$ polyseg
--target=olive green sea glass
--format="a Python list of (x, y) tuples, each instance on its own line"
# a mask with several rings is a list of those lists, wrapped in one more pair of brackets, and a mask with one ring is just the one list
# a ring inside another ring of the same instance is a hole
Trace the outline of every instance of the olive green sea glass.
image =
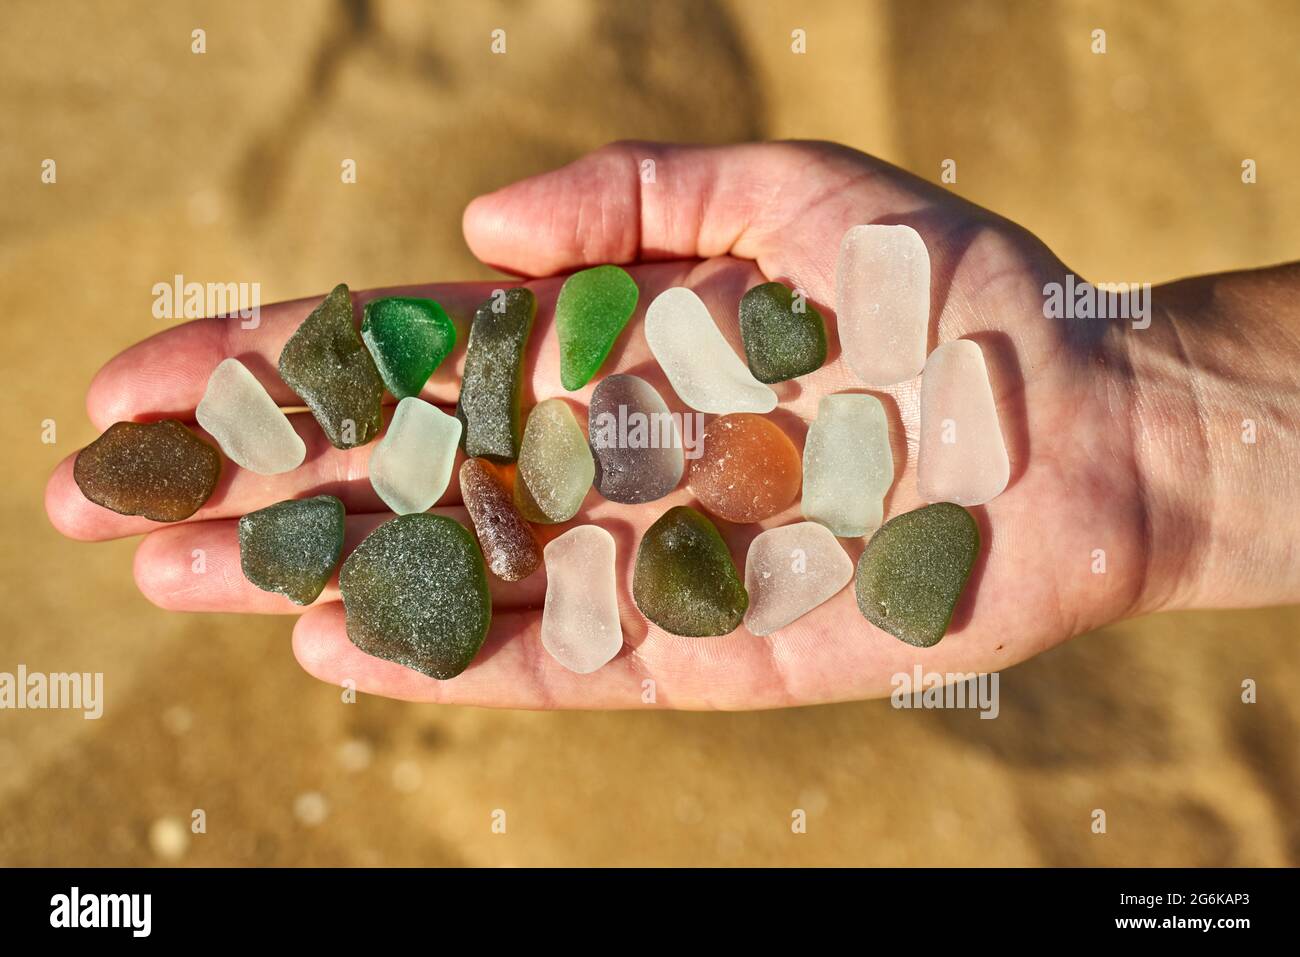
[(440, 304), (428, 298), (388, 297), (370, 301), (365, 306), (361, 334), (389, 391), (398, 399), (419, 395), (430, 376), (453, 349), (456, 341), (456, 328)]
[(282, 594), (298, 605), (308, 605), (319, 596), (338, 564), (344, 540), (345, 510), (341, 501), (334, 496), (323, 495), (307, 499), (284, 501), (245, 515), (240, 519), (238, 530), (242, 571), (247, 580), (261, 590)]
[(560, 349), (561, 383), (567, 391), (576, 391), (586, 385), (601, 366), (635, 310), (638, 299), (638, 286), (627, 272), (615, 265), (601, 265), (572, 274), (562, 286), (556, 303), (555, 320)]
[(725, 543), (714, 525), (701, 513), (687, 506), (671, 508), (645, 532), (639, 547), (634, 572), (633, 597), (642, 615), (671, 634), (693, 637), (729, 634), (739, 626), (748, 605), (748, 597)]
[(381, 412), (383, 382), (372, 358), (354, 325), (351, 298), (346, 284), (339, 284), (303, 322), (284, 346), (279, 359), (279, 372), (282, 379), (307, 405), (331, 443), (340, 450), (364, 445), (376, 436), (382, 427)]
[(350, 639), (362, 652), (403, 665), (443, 681), (462, 673), (481, 648), (492, 617), (485, 562), (472, 533), (451, 518), (426, 513), (399, 516), (380, 525), (363, 540), (344, 563), (339, 577)]
[(871, 623), (908, 644), (920, 647), (931, 647), (943, 637), (980, 549), (979, 529), (972, 515), (959, 505), (938, 502), (900, 515), (883, 524), (872, 536), (860, 558), (856, 573), (856, 597), (861, 612)]
[(221, 471), (221, 457), (217, 450), (176, 420), (165, 420), (147, 424), (128, 422), (116, 422), (94, 442), (79, 452), (74, 463), (74, 480), (86, 498), (95, 503), (123, 515), (138, 515), (159, 522), (175, 522), (189, 518), (210, 498), (215, 489)]
[(522, 393), (525, 354), (536, 311), (536, 299), (530, 290), (518, 286), (490, 298), (477, 309), (470, 329), (460, 395), (456, 413), (464, 425), (462, 445), (468, 457), (482, 457), (498, 462), (513, 462), (518, 456), (523, 428)]
[(781, 382), (813, 372), (825, 363), (827, 355), (827, 340), (823, 318), (814, 306), (801, 297), (797, 300), (789, 287), (779, 282), (768, 282), (752, 288), (742, 297), (739, 312), (740, 331), (749, 366), (755, 378), (764, 383)]
[(519, 456), (514, 491), (514, 502), (523, 516), (530, 522), (549, 524), (567, 521), (576, 514), (593, 482), (595, 465), (586, 435), (564, 399), (556, 398), (542, 401), (530, 412)]

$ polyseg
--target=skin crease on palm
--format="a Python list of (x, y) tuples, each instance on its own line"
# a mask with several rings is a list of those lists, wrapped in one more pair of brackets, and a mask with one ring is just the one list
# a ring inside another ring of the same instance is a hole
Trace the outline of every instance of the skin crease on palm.
[[(774, 635), (678, 638), (647, 624), (631, 600), (632, 566), (641, 535), (668, 507), (694, 502), (684, 483), (665, 499), (635, 507), (609, 503), (592, 490), (574, 522), (542, 531), (548, 539), (576, 523), (600, 523), (615, 537), (624, 647), (614, 660), (590, 676), (571, 674), (545, 653), (539, 635), (545, 573), (511, 585), (493, 579), (494, 619), (485, 646), (467, 672), (444, 683), (360, 652), (348, 640), (336, 579), (293, 628), (293, 650), (305, 670), (325, 681), (396, 698), (519, 708), (639, 708), (649, 678), (657, 707), (740, 709), (780, 707), (887, 695), (898, 672), (960, 673), (1003, 669), (1090, 629), (1135, 614), (1173, 608), (1256, 605), (1297, 600), (1300, 591), (1292, 497), (1300, 482), (1297, 460), (1300, 270), (1293, 266), (1190, 280), (1155, 289), (1152, 327), (1140, 331), (1124, 321), (1044, 319), (1044, 283), (1064, 280), (1067, 269), (1041, 242), (1015, 225), (876, 159), (831, 144), (777, 143), (711, 148), (624, 142), (472, 202), (463, 217), (467, 243), (480, 260), (528, 280), (540, 303), (528, 357), (525, 405), (558, 395), (570, 400), (581, 422), (593, 387), (603, 375), (626, 371), (648, 378), (675, 411), (685, 411), (648, 351), (642, 329), (645, 307), (674, 284), (695, 288), (737, 350), (737, 304), (747, 288), (774, 278), (802, 289), (827, 318), (831, 357), (821, 371), (774, 387), (781, 402), (772, 417), (800, 446), (821, 395), (862, 389), (841, 359), (834, 318), (834, 271), (840, 236), (857, 223), (905, 223), (920, 231), (933, 259), (930, 346), (963, 336), (979, 343), (986, 357), (1012, 465), (1007, 491), (975, 513), (983, 539), (982, 552), (946, 637), (931, 649), (913, 649), (865, 622), (851, 588)], [(113, 513), (84, 500), (73, 481), (71, 456), (57, 468), (47, 488), (47, 511), (60, 532), (83, 541), (142, 535), (134, 573), (144, 595), (165, 609), (296, 615), (301, 609), (246, 582), (240, 572), (236, 528), (239, 515), (287, 498), (326, 493), (341, 496), (349, 513), (345, 553), (388, 515), (366, 478), (367, 448), (334, 450), (307, 413), (290, 416), (309, 447), (305, 465), (283, 476), (258, 476), (227, 463), (215, 496), (190, 520), (170, 527)], [(320, 298), (266, 306), (255, 331), (224, 320), (199, 320), (162, 332), (112, 359), (92, 381), (87, 404), (94, 426), (172, 416), (191, 422), (210, 371), (227, 355), (242, 359), (283, 406), (299, 404), (274, 372), (280, 348)], [(552, 311), (565, 272), (605, 262), (625, 264), (642, 290), (637, 312), (593, 383), (572, 395), (561, 389)], [(917, 381), (878, 391), (891, 420), (896, 479), (886, 499), (886, 519), (916, 507)], [(431, 296), (464, 318), (501, 282), (404, 287), (399, 294)], [(759, 526), (717, 523), (741, 572), (748, 544), (760, 530), (802, 519), (797, 504)], [(449, 412), (456, 404), (463, 342), (422, 393)], [(436, 510), (467, 522), (454, 479)], [(1239, 435), (1243, 418), (1256, 419), (1260, 439), (1250, 446)], [(191, 572), (193, 549), (206, 550), (207, 573)], [(354, 291), (358, 312), (365, 300), (399, 290)], [(645, 159), (655, 162), (654, 183), (640, 181)], [(841, 540), (855, 561), (864, 542)], [(1105, 573), (1094, 573), (1097, 549), (1105, 551)]]

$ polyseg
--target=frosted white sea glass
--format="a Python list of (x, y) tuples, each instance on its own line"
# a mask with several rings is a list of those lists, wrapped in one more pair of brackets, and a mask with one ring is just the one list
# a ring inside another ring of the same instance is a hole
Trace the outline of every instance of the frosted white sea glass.
[(691, 289), (674, 287), (663, 291), (648, 307), (645, 320), (645, 333), (650, 349), (681, 400), (691, 408), (701, 412), (719, 414), (738, 412), (764, 413), (772, 411), (778, 402), (775, 392), (754, 378), (747, 365), (733, 350), (717, 327), (703, 301)]
[(222, 361), (209, 376), (204, 395), (196, 409), (196, 420), (218, 443), (225, 454), (242, 468), (261, 474), (280, 474), (297, 468), (305, 460), (306, 446), (286, 416), (252, 373), (237, 359), (229, 358)]
[(619, 652), (623, 644), (615, 580), (615, 541), (608, 532), (596, 525), (580, 525), (566, 532), (546, 545), (543, 553), (547, 575), (547, 586), (541, 628), (542, 646), (563, 666), (579, 674), (587, 674), (603, 666)]
[(924, 502), (950, 502), (965, 506), (984, 504), (1004, 491), (1009, 479), (1009, 460), (983, 355), (978, 345), (970, 340), (955, 340), (940, 345), (927, 359), (921, 383), (920, 439), (918, 457), (918, 491)]
[(836, 314), (841, 347), (848, 365), (866, 386), (887, 386), (915, 378), (925, 364), (930, 308), (930, 257), (923, 240), (913, 228), (903, 225), (861, 225), (850, 228), (842, 238), (836, 274)]

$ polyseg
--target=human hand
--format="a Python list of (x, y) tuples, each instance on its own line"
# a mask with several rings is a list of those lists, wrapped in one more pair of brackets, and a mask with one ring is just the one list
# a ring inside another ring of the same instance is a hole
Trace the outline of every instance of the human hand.
[[(1048, 320), (1043, 316), (1043, 286), (1063, 280), (1067, 269), (1040, 242), (1015, 226), (881, 162), (836, 146), (774, 143), (717, 149), (620, 144), (473, 202), (464, 216), (467, 241), (481, 259), (518, 275), (540, 277), (604, 262), (626, 264), (642, 290), (638, 310), (600, 375), (631, 371), (651, 381), (675, 411), (684, 411), (647, 348), (640, 324), (646, 307), (665, 287), (687, 284), (701, 295), (723, 331), (737, 348), (736, 305), (748, 287), (776, 278), (802, 289), (828, 320), (830, 359), (819, 372), (774, 387), (782, 401), (774, 419), (799, 443), (822, 395), (861, 388), (840, 357), (833, 316), (835, 260), (843, 231), (860, 223), (906, 223), (922, 234), (932, 257), (931, 345), (965, 336), (983, 348), (1012, 464), (1007, 491), (975, 510), (984, 546), (947, 636), (934, 648), (915, 649), (870, 626), (857, 610), (851, 587), (776, 635), (679, 638), (646, 623), (630, 599), (632, 567), (640, 536), (667, 508), (693, 501), (684, 485), (665, 499), (635, 507), (609, 503), (592, 491), (573, 523), (600, 523), (616, 537), (624, 649), (592, 675), (573, 675), (544, 653), (539, 636), (544, 573), (511, 585), (493, 580), (494, 622), (482, 652), (465, 673), (446, 683), (363, 654), (348, 641), (337, 586), (329, 587), (294, 628), (294, 650), (305, 669), (324, 680), (399, 698), (516, 707), (643, 707), (643, 681), (653, 679), (657, 706), (755, 709), (889, 694), (891, 677), (918, 664), (928, 673), (998, 671), (1081, 632), (1131, 614), (1208, 602), (1250, 604), (1289, 599), (1298, 593), (1296, 562), (1269, 576), (1243, 565), (1242, 547), (1260, 558), (1285, 560), (1294, 537), (1248, 494), (1252, 477), (1266, 476), (1270, 488), (1296, 488), (1295, 458), (1273, 457), (1257, 471), (1227, 443), (1250, 409), (1293, 429), (1300, 403), (1284, 350), (1274, 365), (1248, 361), (1219, 341), (1230, 322), (1192, 283), (1156, 290), (1157, 316), (1147, 331), (1103, 320)], [(283, 476), (259, 476), (227, 463), (215, 496), (190, 520), (170, 527), (118, 515), (85, 501), (71, 479), (71, 458), (59, 466), (47, 489), (47, 509), (61, 532), (84, 540), (146, 534), (135, 559), (137, 582), (155, 604), (183, 610), (297, 613), (299, 608), (246, 582), (239, 569), (237, 517), (286, 498), (335, 493), (349, 510), (346, 552), (388, 515), (365, 477), (370, 446), (344, 451), (331, 447), (307, 413), (290, 416), (309, 447), (305, 465)], [(264, 308), (258, 329), (206, 319), (163, 332), (123, 353), (99, 372), (87, 400), (92, 419), (101, 430), (119, 419), (192, 418), (211, 370), (228, 355), (240, 358), (284, 406), (298, 403), (274, 372), (279, 350), (318, 299)], [(892, 418), (896, 479), (886, 501), (888, 518), (919, 506), (915, 481), (918, 390), (916, 382), (876, 391)], [(528, 359), (527, 404), (558, 395), (585, 404), (595, 383), (572, 395), (561, 390), (552, 312), (562, 278), (530, 279), (540, 305)], [(429, 295), (462, 318), (504, 282), (359, 292), (358, 305), (381, 294)], [(434, 374), (422, 396), (450, 411), (456, 400), (463, 347)], [(738, 565), (760, 529), (799, 520), (798, 505), (758, 526), (718, 525)], [(1201, 485), (1234, 493), (1234, 523), (1214, 522)], [(466, 522), (454, 480), (436, 510)], [(1293, 362), (1297, 349), (1294, 322), (1278, 335)], [(1217, 357), (1213, 376), (1197, 371), (1197, 352)], [(193, 549), (206, 552), (206, 574), (191, 571)], [(641, 161), (655, 160), (655, 182), (641, 183)], [(1294, 269), (1282, 301), (1296, 314)], [(1227, 277), (1222, 288), (1243, 289), (1252, 279)], [(1093, 573), (1097, 549), (1105, 551), (1106, 572)], [(855, 560), (863, 542), (844, 541)]]

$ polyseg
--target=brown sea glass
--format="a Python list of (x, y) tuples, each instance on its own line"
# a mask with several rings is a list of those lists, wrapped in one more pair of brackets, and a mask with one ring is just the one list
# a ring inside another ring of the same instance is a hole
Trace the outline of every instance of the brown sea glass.
[(530, 528), (515, 505), (510, 491), (497, 478), (493, 468), (486, 460), (470, 458), (464, 461), (458, 474), (462, 497), (489, 569), (493, 574), (505, 581), (519, 581), (534, 573), (541, 564), (542, 554)]
[(716, 418), (705, 427), (702, 440), (702, 453), (690, 466), (689, 487), (707, 511), (734, 524), (757, 522), (781, 512), (795, 501), (801, 482), (801, 460), (799, 452), (783, 431), (766, 417), (751, 413), (734, 413)]
[(176, 522), (190, 517), (212, 496), (220, 474), (221, 458), (217, 450), (175, 419), (146, 424), (129, 422), (116, 422), (94, 442), (79, 452), (74, 464), (74, 479), (86, 498), (95, 503), (123, 515), (138, 515), (159, 522)]

